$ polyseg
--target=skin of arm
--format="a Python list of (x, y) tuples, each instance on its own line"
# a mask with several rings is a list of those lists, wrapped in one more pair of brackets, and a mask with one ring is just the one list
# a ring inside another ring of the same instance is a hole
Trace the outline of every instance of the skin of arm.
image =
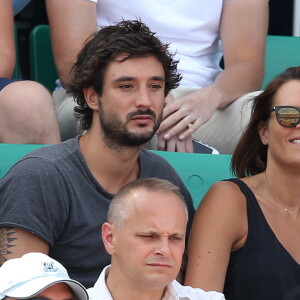
[(77, 54), (81, 49), (84, 43), (97, 28), (96, 23), (96, 4), (97, 3), (85, 0), (74, 0), (70, 1), (60, 0), (46, 0), (46, 6), (51, 32), (52, 47), (57, 71), (63, 87), (67, 88), (71, 78), (71, 69), (76, 59)]
[(14, 31), (14, 21), (12, 4), (12, 0), (0, 0), (0, 77), (10, 78), (12, 76), (15, 64), (15, 56)]
[(216, 291), (223, 292), (224, 284), (231, 251), (237, 250), (243, 246), (246, 240), (248, 227), (247, 222), (247, 214), (246, 201), (243, 195), (239, 189), (234, 183), (226, 182), (218, 182), (211, 187), (201, 203), (196, 213), (189, 239), (188, 250), (188, 261), (185, 280), (184, 284), (190, 286), (208, 291)]
[(221, 109), (225, 107), (241, 96), (253, 91), (261, 89), (260, 88), (264, 73), (264, 62), (265, 44), (268, 26), (268, 0), (231, 0), (224, 3), (220, 27), (220, 35), (222, 43), (225, 67), (225, 70), (218, 75), (214, 83), (201, 89), (169, 103), (164, 110), (163, 117), (163, 121), (157, 133), (159, 136), (158, 149), (162, 151), (165, 145), (165, 140), (169, 141), (173, 137), (177, 135), (179, 140), (183, 140), (187, 138), (203, 124), (209, 120), (216, 109)]
[(36, 235), (28, 231), (22, 229), (9, 227), (0, 227), (0, 268), (4, 262), (10, 259), (20, 257), (24, 254), (30, 252), (40, 252), (45, 254), (49, 254), (49, 247), (48, 243)]

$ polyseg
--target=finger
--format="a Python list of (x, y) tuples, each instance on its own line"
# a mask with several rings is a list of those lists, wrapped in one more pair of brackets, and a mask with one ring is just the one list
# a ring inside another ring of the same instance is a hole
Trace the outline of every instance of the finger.
[(165, 151), (166, 149), (166, 141), (163, 137), (163, 134), (158, 134), (157, 137), (157, 150), (161, 151)]
[(180, 105), (179, 101), (174, 101), (167, 103), (168, 104), (164, 107), (163, 112), (163, 119), (167, 118), (167, 117), (176, 112), (180, 109)]
[(191, 119), (190, 117), (186, 117), (181, 120), (176, 124), (173, 125), (175, 126), (169, 126), (171, 127), (166, 129), (166, 133), (164, 135), (164, 139), (168, 140), (171, 138), (172, 138), (177, 135), (180, 135), (188, 129), (190, 122), (191, 124)]
[(185, 138), (186, 146), (186, 152), (191, 153), (195, 152), (194, 151), (192, 139), (192, 136), (188, 137), (186, 140)]
[(166, 141), (167, 147), (167, 151), (172, 152), (176, 152), (176, 138), (172, 138), (174, 139), (170, 139), (169, 141)]
[(198, 129), (199, 129), (200, 126), (204, 124), (203, 123), (197, 120), (194, 124), (190, 124), (187, 128), (186, 126), (187, 129), (182, 132), (179, 137), (180, 140), (184, 140), (192, 136), (193, 133)]
[(179, 138), (176, 138), (176, 152), (187, 152), (186, 146), (186, 142), (185, 140), (181, 141), (177, 139)]
[[(172, 129), (173, 125), (174, 126), (185, 117), (183, 113), (181, 111), (177, 111), (171, 115), (167, 118), (162, 121), (159, 128), (157, 132), (159, 134), (164, 131), (168, 131)], [(171, 135), (174, 136), (175, 134)]]

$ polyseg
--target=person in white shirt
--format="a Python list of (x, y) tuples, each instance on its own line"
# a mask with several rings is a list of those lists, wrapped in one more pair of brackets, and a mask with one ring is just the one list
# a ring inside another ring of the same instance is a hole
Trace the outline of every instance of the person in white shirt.
[(182, 259), (185, 247), (185, 234), (188, 217), (187, 208), (182, 196), (176, 186), (166, 180), (153, 178), (135, 180), (122, 188), (114, 197), (110, 205), (106, 222), (102, 226), (102, 237), (106, 251), (111, 255), (111, 264), (104, 269), (93, 287), (87, 290), (91, 300), (139, 300), (143, 299), (160, 300), (168, 300), (225, 299), (222, 293), (214, 292), (206, 292), (200, 289), (183, 286), (175, 279), (179, 272), (182, 264)]

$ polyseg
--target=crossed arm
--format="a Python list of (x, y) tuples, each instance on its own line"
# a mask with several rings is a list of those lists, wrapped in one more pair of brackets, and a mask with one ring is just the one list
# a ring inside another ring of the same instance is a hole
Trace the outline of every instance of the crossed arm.
[[(190, 145), (182, 145), (182, 141), (186, 141), (192, 142), (189, 138), (199, 127), (210, 119), (214, 111), (225, 107), (241, 96), (253, 91), (260, 89), (264, 73), (264, 65), (265, 43), (268, 25), (268, 0), (228, 0), (224, 2), (220, 28), (220, 35), (222, 43), (224, 56), (225, 70), (219, 74), (213, 84), (196, 91), (174, 101), (170, 98), (167, 105), (164, 110), (163, 121), (158, 132), (159, 136), (158, 149), (162, 150), (166, 147), (165, 142), (170, 143), (175, 136), (176, 142), (181, 142), (181, 150), (189, 153)], [(168, 151), (175, 151), (169, 148)]]

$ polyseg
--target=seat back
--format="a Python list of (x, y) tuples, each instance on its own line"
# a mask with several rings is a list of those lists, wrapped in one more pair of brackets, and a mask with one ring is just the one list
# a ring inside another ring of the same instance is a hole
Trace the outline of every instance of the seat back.
[(55, 81), (58, 77), (54, 61), (52, 50), (50, 31), (50, 25), (37, 25), (31, 30), (30, 35), (29, 43), (30, 57), (30, 67), (31, 79), (38, 82), (42, 84), (46, 87), (52, 92), (56, 87)]
[(195, 208), (197, 208), (205, 194), (211, 186), (213, 184), (218, 181), (234, 177), (230, 169), (231, 155), (214, 155), (210, 154), (188, 153), (182, 153), (159, 151), (153, 151), (165, 158), (174, 168), (177, 172), (188, 189), (192, 197)]
[(14, 38), (16, 58), (15, 61), (15, 66), (14, 71), (12, 75), (12, 78), (16, 79), (20, 79), (21, 77), (20, 63), (19, 58), (19, 47), (18, 34), (18, 30), (16, 26), (14, 26)]
[[(231, 155), (218, 155), (190, 153), (177, 153), (171, 152), (153, 151), (166, 159), (175, 169), (185, 184), (192, 196), (195, 208), (197, 208), (204, 195), (213, 183), (220, 180), (232, 177), (233, 176), (230, 170), (230, 163)], [(4, 176), (15, 163), (23, 156), (29, 152), (46, 145), (13, 144), (0, 144), (0, 178)]]
[(286, 36), (275, 36), (269, 35), (266, 42), (265, 65), (265, 74), (262, 86), (263, 90), (269, 82), (275, 77), (289, 67), (298, 66), (300, 65), (300, 37)]
[(15, 163), (22, 157), (26, 154), (45, 145), (27, 144), (10, 144), (0, 143), (0, 178), (4, 176)]

